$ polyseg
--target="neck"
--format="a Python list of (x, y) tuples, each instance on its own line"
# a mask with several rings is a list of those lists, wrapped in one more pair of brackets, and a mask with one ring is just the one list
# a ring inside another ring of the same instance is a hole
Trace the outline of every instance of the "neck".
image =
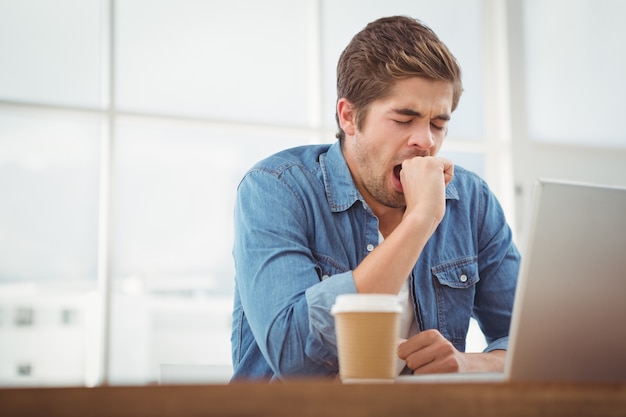
[(392, 208), (385, 207), (384, 209), (374, 211), (379, 221), (379, 229), (384, 238), (386, 238), (399, 225), (403, 218), (405, 209), (404, 208), (400, 209)]

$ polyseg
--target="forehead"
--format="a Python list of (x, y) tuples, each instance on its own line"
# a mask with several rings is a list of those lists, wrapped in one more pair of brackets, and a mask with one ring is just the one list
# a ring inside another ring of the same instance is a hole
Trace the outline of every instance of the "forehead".
[(387, 108), (408, 109), (425, 114), (434, 112), (442, 114), (450, 114), (452, 110), (453, 96), (453, 84), (447, 81), (429, 80), (419, 77), (406, 78), (395, 82), (387, 96), (373, 103)]

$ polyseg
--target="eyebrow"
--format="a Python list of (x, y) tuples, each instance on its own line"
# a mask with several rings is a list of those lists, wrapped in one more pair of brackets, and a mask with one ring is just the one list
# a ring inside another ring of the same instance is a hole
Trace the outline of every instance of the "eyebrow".
[[(419, 112), (409, 108), (395, 108), (391, 111), (395, 113), (406, 116), (411, 116), (420, 118), (423, 117), (423, 114)], [(434, 119), (442, 120), (445, 121), (449, 121), (452, 117), (448, 114), (443, 113), (433, 118)]]

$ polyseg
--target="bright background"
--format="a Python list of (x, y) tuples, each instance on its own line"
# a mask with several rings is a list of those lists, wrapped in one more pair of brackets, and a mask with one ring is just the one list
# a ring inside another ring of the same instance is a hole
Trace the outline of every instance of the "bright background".
[[(157, 383), (164, 364), (203, 364), (210, 380), (226, 381), (230, 372), (230, 327), (234, 269), (231, 255), (233, 201), (238, 180), (255, 161), (280, 149), (301, 144), (334, 142), (335, 65), (342, 49), (366, 23), (384, 15), (404, 14), (419, 18), (433, 28), (448, 45), (463, 67), (465, 90), (442, 152), (487, 179), (501, 201), (523, 249), (525, 209), (535, 178), (546, 177), (626, 185), (626, 126), (621, 119), (626, 86), (625, 2), (618, 0), (389, 0), (203, 0), (0, 0), (0, 385), (76, 385)], [(480, 351), (485, 341), (473, 325), (469, 347)]]

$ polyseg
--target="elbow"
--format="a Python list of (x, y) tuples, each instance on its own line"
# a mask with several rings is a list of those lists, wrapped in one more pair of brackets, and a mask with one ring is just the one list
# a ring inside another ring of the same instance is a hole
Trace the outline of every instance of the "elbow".
[(337, 374), (338, 368), (336, 354), (328, 351), (328, 347), (324, 346), (312, 339), (308, 331), (302, 334), (294, 330), (285, 332), (274, 332), (270, 331), (266, 340), (265, 352), (267, 352), (266, 357), (270, 366), (278, 378), (282, 379), (292, 377), (321, 376), (333, 376)]

